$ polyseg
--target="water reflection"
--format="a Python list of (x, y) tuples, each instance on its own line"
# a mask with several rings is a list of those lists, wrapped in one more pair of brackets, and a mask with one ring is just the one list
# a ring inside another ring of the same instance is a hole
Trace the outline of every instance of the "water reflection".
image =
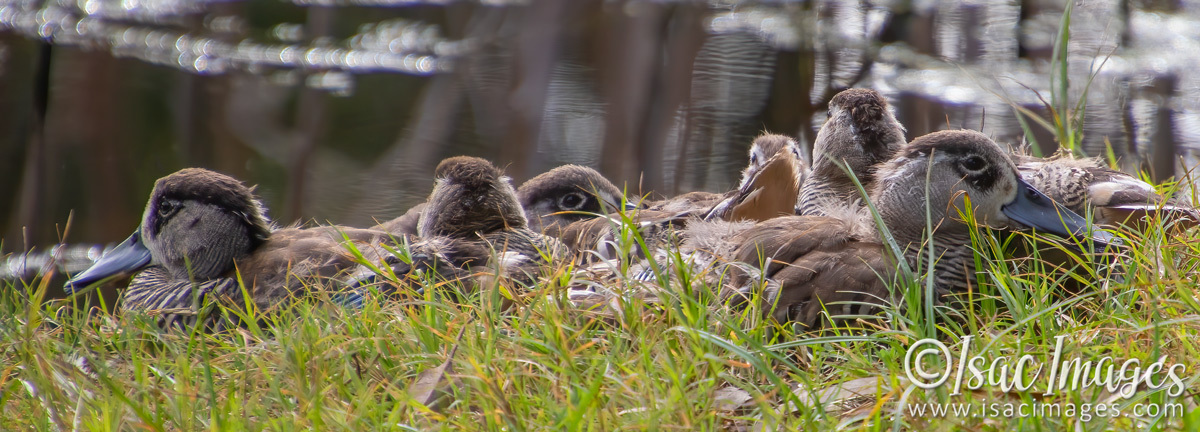
[[(218, 16), (205, 18), (208, 23), (201, 31), (185, 31), (177, 28), (187, 27), (187, 16), (204, 14), (212, 3), (201, 1), (128, 0), (116, 1), (88, 0), (76, 2), (48, 2), (22, 0), (0, 3), (0, 28), (15, 31), (26, 36), (44, 39), (58, 45), (107, 50), (115, 57), (132, 58), (152, 64), (177, 68), (184, 72), (202, 74), (221, 74), (234, 69), (259, 71), (265, 68), (336, 70), (351, 73), (400, 73), (422, 75), (446, 71), (450, 66), (438, 56), (454, 55), (461, 51), (460, 42), (448, 41), (441, 37), (437, 26), (403, 20), (391, 20), (366, 25), (347, 40), (336, 44), (329, 40), (316, 40), (311, 44), (269, 44), (246, 39), (231, 41), (229, 35), (236, 38), (245, 25), (238, 17)], [(348, 76), (335, 74), (311, 81), (314, 87), (343, 93), (350, 84)], [(272, 35), (285, 40), (297, 40), (304, 31), (301, 24), (278, 24)]]
[[(279, 221), (308, 220), (364, 225), (399, 214), (428, 194), (432, 167), (444, 156), (468, 153), (495, 159), (517, 182), (565, 162), (594, 166), (634, 194), (671, 194), (693, 190), (722, 190), (734, 183), (751, 137), (763, 130), (792, 134), (809, 144), (824, 117), (825, 102), (841, 87), (870, 86), (890, 97), (911, 137), (946, 128), (976, 128), (1010, 145), (1054, 151), (1054, 135), (1027, 116), (1050, 117), (1046, 107), (1062, 84), (1053, 58), (1065, 3), (1058, 1), (885, 2), (868, 6), (856, 2), (644, 1), (505, 1), (475, 2), (382, 0), (202, 1), (148, 0), (0, 1), (0, 148), (14, 156), (0, 165), (0, 215), (3, 253), (56, 244), (69, 213), (76, 212), (68, 241), (98, 244), (122, 239), (136, 223), (153, 179), (184, 166), (207, 166), (252, 182)], [(1164, 180), (1195, 164), (1200, 141), (1200, 22), (1195, 5), (1187, 2), (1144, 5), (1116, 0), (1072, 3), (1066, 96), (1074, 121), (1082, 121), (1082, 149), (1091, 155), (1113, 152), (1126, 170), (1145, 169)]]

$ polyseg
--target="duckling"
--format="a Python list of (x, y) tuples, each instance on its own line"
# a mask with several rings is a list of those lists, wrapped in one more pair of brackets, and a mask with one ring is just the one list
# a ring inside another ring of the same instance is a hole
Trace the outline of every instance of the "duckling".
[(520, 204), (528, 216), (530, 229), (555, 237), (559, 236), (563, 228), (573, 222), (594, 218), (598, 215), (611, 213), (620, 208), (633, 211), (637, 206), (625, 199), (624, 193), (593, 168), (576, 165), (563, 165), (539, 175), (523, 183), (516, 191)]
[[(629, 211), (636, 208), (635, 204), (623, 201), (623, 192), (593, 168), (576, 165), (563, 165), (526, 181), (516, 191), (519, 201), (528, 217), (530, 229), (556, 237), (563, 227), (571, 222), (591, 218), (593, 214), (605, 214), (622, 206)], [(399, 235), (417, 236), (421, 216), (429, 206), (427, 202), (415, 205), (401, 216), (372, 227)]]
[(712, 207), (704, 216), (705, 220), (719, 219), (735, 221), (740, 220), (762, 221), (787, 214), (793, 214), (800, 194), (801, 186), (807, 174), (808, 168), (801, 155), (798, 143), (790, 137), (776, 134), (763, 134), (756, 138), (751, 146), (749, 164), (743, 172), (738, 188), (726, 194), (724, 199)]
[(226, 175), (200, 168), (187, 168), (159, 179), (155, 184), (140, 225), (128, 239), (98, 260), (93, 266), (69, 280), (64, 288), (68, 294), (115, 275), (137, 273), (123, 294), (122, 310), (158, 313), (161, 326), (191, 326), (194, 322), (205, 297), (226, 298), (233, 305), (242, 305), (242, 291), (237, 281), (239, 274), (253, 301), (260, 309), (267, 310), (306, 295), (313, 284), (335, 278), (357, 264), (346, 248), (347, 240), (375, 259), (381, 256), (375, 246), (389, 237), (386, 232), (332, 226), (276, 229), (266, 216), (262, 206), (249, 187)]
[(435, 170), (435, 185), (419, 221), (416, 240), (409, 249), (414, 262), (393, 267), (397, 274), (407, 274), (417, 270), (435, 272), (442, 279), (467, 281), (469, 289), (489, 285), (496, 278), (528, 285), (534, 282), (542, 270), (566, 255), (566, 248), (558, 240), (531, 230), (524, 211), (509, 180), (500, 170), (484, 159), (460, 156), (443, 160)]
[[(614, 214), (607, 217), (573, 223), (564, 229), (561, 240), (587, 261), (591, 261), (591, 255), (582, 253), (589, 251), (598, 252), (603, 259), (617, 258), (616, 231), (624, 215), (637, 224), (639, 232), (651, 250), (671, 242), (671, 233), (685, 227), (690, 219), (717, 220), (742, 220), (759, 221), (793, 213), (800, 193), (800, 185), (807, 171), (807, 165), (801, 157), (798, 144), (790, 137), (774, 134), (763, 134), (755, 139), (749, 151), (750, 159), (737, 188), (714, 198), (694, 193), (683, 195), (632, 214)], [(641, 256), (643, 251), (638, 250), (635, 255)]]
[[(741, 176), (738, 187), (724, 194), (701, 191), (688, 192), (671, 198), (647, 203), (646, 208), (653, 211), (673, 214), (710, 212), (716, 207), (727, 208), (730, 198), (738, 194), (744, 195), (748, 193), (740, 190), (748, 188), (752, 189), (751, 180), (759, 176), (759, 172), (770, 163), (777, 154), (785, 150), (793, 154), (796, 162), (794, 167), (789, 166), (786, 170), (778, 167), (781, 171), (777, 179), (774, 174), (766, 176), (759, 182), (773, 181), (785, 186), (793, 180), (783, 175), (785, 171), (797, 170), (795, 174), (802, 184), (809, 171), (809, 164), (801, 155), (798, 143), (792, 138), (785, 135), (764, 133), (755, 138), (749, 149), (749, 161)], [(780, 191), (773, 188), (766, 188), (773, 193)], [(767, 205), (774, 204), (763, 202)], [(784, 200), (792, 200), (785, 197)]]
[[(834, 161), (844, 162), (868, 191), (875, 180), (874, 170), (878, 163), (890, 159), (904, 143), (905, 128), (896, 121), (883, 97), (871, 89), (849, 89), (836, 94), (830, 103), (830, 117), (819, 131), (814, 148), (813, 167), (803, 187), (799, 215), (824, 215), (823, 207), (836, 209), (847, 203), (859, 199), (860, 195), (852, 180)], [(1178, 200), (1163, 197), (1154, 192), (1153, 186), (1128, 174), (1105, 168), (1103, 163), (1096, 158), (1076, 159), (1062, 154), (1046, 159), (1022, 155), (1012, 155), (1024, 180), (1077, 213), (1084, 214), (1091, 208), (1097, 224), (1108, 226), (1129, 222), (1132, 215), (1145, 216), (1146, 212), (1161, 208), (1173, 218), (1183, 220), (1187, 226), (1194, 226), (1200, 219), (1195, 210)]]
[(850, 170), (867, 190), (875, 180), (875, 169), (881, 163), (891, 158), (905, 143), (905, 129), (894, 117), (885, 98), (874, 90), (862, 88), (853, 88), (837, 93), (829, 102), (829, 117), (819, 131), (815, 140), (811, 173), (803, 184), (797, 215), (825, 215), (825, 206), (839, 207), (844, 203), (859, 199), (861, 194), (845, 170)]
[[(1083, 235), (1092, 229), (1086, 219), (1054, 202), (1022, 179), (1008, 153), (981, 133), (966, 130), (934, 132), (902, 147), (898, 155), (877, 168), (870, 196), (882, 220), (894, 238), (910, 268), (915, 268), (927, 255), (925, 239), (931, 237), (937, 259), (933, 266), (937, 298), (967, 291), (975, 276), (970, 237), (972, 227), (958, 217), (965, 209), (964, 196), (969, 197), (977, 226), (998, 229), (1029, 227), (1066, 237)], [(898, 295), (887, 288), (899, 275), (897, 263), (879, 234), (869, 213), (854, 205), (842, 213), (853, 217), (797, 216), (770, 219), (735, 234), (714, 253), (734, 258), (733, 287), (742, 287), (732, 294), (744, 300), (750, 298), (751, 282), (760, 277), (770, 281), (759, 302), (778, 322), (795, 321), (814, 329), (828, 322), (824, 310), (836, 315), (872, 315), (881, 302), (897, 301)], [(1112, 241), (1111, 235), (1097, 230), (1093, 235), (1100, 241)], [(932, 218), (933, 233), (926, 233), (926, 213)]]

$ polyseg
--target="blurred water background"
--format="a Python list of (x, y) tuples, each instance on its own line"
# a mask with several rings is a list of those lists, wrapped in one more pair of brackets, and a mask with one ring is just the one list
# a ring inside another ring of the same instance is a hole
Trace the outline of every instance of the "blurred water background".
[[(635, 195), (668, 196), (692, 190), (724, 191), (734, 184), (752, 137), (763, 130), (794, 135), (810, 147), (831, 95), (848, 86), (874, 87), (890, 98), (910, 138), (945, 128), (976, 128), (1009, 145), (1033, 144), (1047, 154), (1056, 148), (1053, 134), (1026, 118), (1033, 135), (1025, 136), (1016, 106), (1047, 119), (1043, 101), (1064, 89), (1055, 49), (1068, 3), (1058, 0), (992, 1), (749, 1), (531, 0), (527, 1), (313, 0), (0, 0), (0, 255), (49, 248), (61, 242), (102, 245), (121, 240), (135, 228), (154, 180), (185, 166), (209, 167), (256, 185), (273, 218), (285, 224), (300, 220), (363, 226), (398, 215), (428, 195), (433, 167), (444, 157), (461, 154), (484, 156), (503, 166), (517, 183), (565, 162), (593, 166)], [(1200, 143), (1200, 1), (1087, 1), (1071, 2), (1065, 95), (1083, 109), (1083, 150), (1092, 155), (1111, 152), (1127, 171), (1146, 170), (1155, 180), (1167, 180), (1194, 166)], [(25, 271), (11, 259), (0, 267), (0, 276)], [(77, 251), (94, 257), (100, 246)]]

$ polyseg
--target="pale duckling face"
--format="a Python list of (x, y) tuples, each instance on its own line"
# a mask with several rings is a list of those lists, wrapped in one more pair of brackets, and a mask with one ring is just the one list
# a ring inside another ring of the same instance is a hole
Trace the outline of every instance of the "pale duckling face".
[(150, 265), (162, 265), (173, 277), (184, 279), (191, 277), (200, 280), (217, 277), (232, 269), (234, 260), (245, 256), (265, 241), (271, 234), (271, 227), (251, 189), (229, 176), (199, 168), (188, 168), (159, 179), (156, 183), (144, 213), (141, 225), (126, 241), (106, 254), (90, 268), (71, 279), (65, 289), (70, 292), (112, 276), (131, 273)]
[[(1001, 147), (981, 133), (967, 130), (935, 132), (919, 138), (903, 148), (898, 156), (879, 168), (879, 178), (872, 197), (889, 228), (910, 240), (924, 228), (926, 217), (923, 203), (927, 203), (936, 232), (965, 232), (967, 225), (959, 214), (968, 214), (966, 206), (970, 203), (976, 221), (979, 225), (997, 229), (1017, 229), (1028, 227), (1066, 237), (1082, 234), (1090, 225), (1086, 219), (1051, 200), (1021, 179), (1011, 158)], [(1112, 241), (1111, 236), (1098, 231), (1102, 241)]]
[(748, 167), (744, 170), (738, 188), (745, 188), (763, 168), (778, 154), (782, 152), (787, 152), (789, 157), (793, 157), (796, 161), (800, 162), (799, 167), (802, 177), (807, 171), (807, 163), (803, 163), (803, 157), (798, 143), (789, 136), (775, 134), (763, 134), (756, 138), (752, 144), (749, 153), (750, 157)]

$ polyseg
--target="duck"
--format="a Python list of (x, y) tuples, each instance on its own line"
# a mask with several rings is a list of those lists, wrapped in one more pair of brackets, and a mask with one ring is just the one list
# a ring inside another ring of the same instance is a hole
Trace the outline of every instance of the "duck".
[[(566, 256), (567, 248), (555, 238), (533, 230), (509, 178), (487, 160), (468, 156), (458, 156), (443, 160), (435, 170), (435, 183), (408, 248), (410, 262), (399, 262), (390, 267), (402, 286), (413, 286), (420, 272), (444, 281), (459, 282), (471, 292), (501, 283), (513, 288), (528, 287), (535, 283), (541, 273)], [(388, 279), (361, 273), (354, 285), (363, 294), (367, 287), (380, 284)], [(385, 287), (379, 291), (394, 293), (393, 288)], [(358, 303), (357, 297), (348, 302)]]
[[(685, 228), (690, 220), (761, 221), (794, 213), (808, 166), (802, 158), (797, 140), (785, 135), (762, 133), (750, 145), (748, 163), (741, 176), (737, 187), (726, 193), (709, 197), (700, 193), (690, 193), (631, 212), (614, 213), (605, 217), (575, 222), (563, 229), (561, 239), (583, 262), (614, 259), (619, 257), (617, 241), (622, 223), (628, 221), (634, 224), (649, 250), (656, 250), (667, 244), (677, 243), (672, 234)], [(638, 250), (632, 255), (644, 259), (646, 251)]]
[[(732, 196), (739, 194), (739, 190), (750, 188), (751, 180), (758, 177), (758, 172), (768, 165), (775, 155), (783, 151), (788, 151), (795, 157), (796, 163), (794, 167), (789, 166), (787, 170), (796, 169), (795, 175), (802, 184), (809, 171), (809, 162), (802, 156), (799, 144), (794, 138), (786, 135), (763, 132), (752, 141), (748, 151), (749, 161), (741, 173), (737, 188), (724, 193), (701, 191), (691, 191), (666, 199), (645, 202), (642, 207), (653, 211), (673, 214), (688, 213), (709, 212), (718, 206), (725, 207)], [(791, 183), (790, 179), (781, 177), (781, 184)], [(747, 194), (743, 190), (742, 195)]]
[[(554, 168), (523, 183), (516, 191), (518, 201), (526, 213), (530, 229), (556, 237), (564, 226), (574, 221), (583, 220), (621, 208), (628, 210), (637, 208), (636, 204), (624, 199), (624, 194), (614, 184), (593, 168), (579, 165), (568, 164)], [(430, 203), (424, 202), (414, 206), (400, 216), (372, 227), (401, 236), (418, 236), (418, 225)]]
[(851, 172), (868, 191), (874, 181), (876, 167), (888, 160), (907, 142), (905, 136), (906, 130), (896, 119), (884, 97), (873, 89), (851, 88), (837, 93), (829, 102), (829, 116), (820, 129), (814, 141), (812, 168), (803, 185), (799, 204), (795, 214), (820, 216), (826, 214), (825, 207), (840, 208), (843, 203), (860, 199), (861, 195), (850, 174)]
[(383, 261), (384, 251), (378, 247), (391, 237), (383, 231), (334, 226), (277, 228), (266, 215), (264, 208), (250, 187), (227, 175), (202, 168), (186, 168), (156, 180), (139, 226), (130, 237), (105, 254), (86, 270), (72, 277), (63, 288), (70, 295), (96, 283), (121, 275), (135, 275), (121, 296), (122, 311), (157, 315), (159, 326), (186, 328), (196, 324), (206, 299), (220, 300), (236, 306), (245, 304), (239, 280), (244, 284), (252, 303), (261, 310), (271, 310), (313, 293), (312, 287), (334, 287), (336, 280), (361, 264), (347, 248), (352, 244), (366, 256)]
[(1112, 169), (1100, 158), (1077, 158), (1066, 152), (1060, 151), (1046, 158), (1042, 158), (1020, 154), (1013, 155), (1019, 170), (1025, 180), (1035, 187), (1044, 191), (1051, 198), (1080, 214), (1092, 213), (1096, 224), (1107, 227), (1127, 226), (1143, 232), (1147, 227), (1146, 221), (1153, 213), (1162, 212), (1163, 219), (1184, 229), (1196, 226), (1200, 221), (1200, 215), (1195, 208), (1177, 197), (1160, 195), (1151, 184), (1127, 173)]
[(589, 219), (621, 209), (628, 211), (638, 209), (637, 204), (627, 199), (622, 191), (595, 169), (579, 165), (570, 164), (556, 167), (521, 184), (516, 192), (519, 202), (526, 213), (530, 229), (555, 237), (559, 237), (562, 229), (574, 222)]
[[(844, 203), (862, 199), (861, 195), (848, 174), (838, 165), (843, 165), (855, 175), (866, 191), (876, 179), (873, 171), (881, 162), (892, 158), (905, 143), (905, 129), (895, 118), (885, 98), (873, 89), (853, 88), (838, 93), (830, 101), (829, 119), (824, 123), (815, 140), (813, 166), (804, 184), (797, 215), (824, 215), (823, 208), (839, 209)], [(1100, 158), (1077, 158), (1060, 151), (1047, 159), (1019, 153), (1010, 153), (1023, 179), (1055, 201), (1080, 214), (1092, 214), (1097, 225), (1108, 227), (1128, 224), (1140, 231), (1145, 229), (1144, 218), (1154, 212), (1162, 211), (1166, 219), (1178, 222), (1182, 228), (1200, 224), (1200, 215), (1195, 208), (1174, 197), (1164, 197), (1156, 192), (1154, 186), (1132, 175), (1111, 169)]]
[[(1009, 153), (983, 134), (965, 129), (930, 133), (902, 146), (895, 156), (874, 168), (875, 181), (869, 192), (870, 199), (901, 254), (894, 257), (868, 210), (851, 203), (842, 207), (841, 213), (830, 207), (826, 216), (797, 215), (771, 219), (732, 233), (727, 238), (709, 245), (712, 255), (729, 257), (733, 288), (723, 294), (736, 305), (755, 300), (770, 317), (779, 322), (795, 322), (813, 330), (839, 323), (838, 315), (874, 315), (884, 303), (896, 304), (899, 294), (888, 287), (900, 277), (900, 259), (915, 270), (928, 253), (926, 238), (931, 238), (937, 260), (933, 266), (936, 297), (942, 301), (964, 292), (975, 282), (974, 255), (970, 245), (972, 226), (1003, 230), (1031, 228), (1064, 237), (1093, 240), (1100, 244), (1115, 242), (1113, 236), (1092, 226), (1086, 219), (1053, 200), (1023, 180)], [(974, 225), (962, 220), (959, 214), (974, 214)], [(933, 232), (927, 232), (926, 212), (930, 215)], [(967, 196), (973, 211), (964, 212)], [(760, 296), (754, 291), (765, 284)]]
[(761, 221), (780, 216), (794, 213), (801, 191), (801, 187), (807, 176), (809, 168), (802, 155), (797, 140), (785, 135), (765, 133), (755, 138), (750, 148), (749, 162), (742, 174), (737, 188), (726, 193), (722, 199), (704, 214), (703, 219), (708, 220), (717, 219), (735, 221), (744, 220)]

